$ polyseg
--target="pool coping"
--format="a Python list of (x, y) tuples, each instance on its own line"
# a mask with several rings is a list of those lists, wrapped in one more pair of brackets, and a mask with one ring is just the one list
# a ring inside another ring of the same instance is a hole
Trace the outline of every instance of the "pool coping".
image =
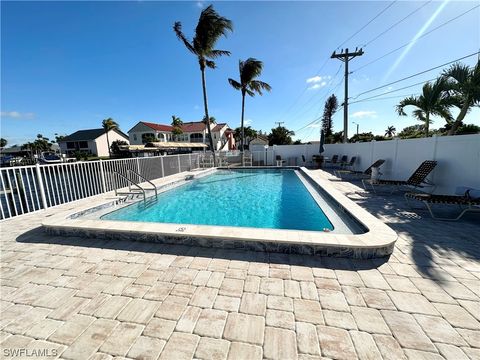
[[(75, 218), (70, 218), (77, 213), (112, 202), (112, 193), (99, 195), (86, 205), (60, 212), (45, 219), (42, 223), (43, 228), (52, 235), (79, 236), (123, 240), (131, 240), (225, 248), (231, 248), (263, 251), (362, 258), (384, 257), (391, 254), (398, 236), (391, 228), (337, 190), (330, 182), (328, 173), (318, 170), (313, 172), (303, 167), (295, 167), (305, 175), (312, 184), (329, 197), (346, 213), (364, 226), (367, 232), (360, 234), (337, 234), (325, 232), (238, 227), (138, 222)], [(154, 181), (156, 186), (164, 186), (183, 179), (188, 175), (201, 175), (213, 170), (209, 169), (203, 171), (185, 172), (165, 177)]]

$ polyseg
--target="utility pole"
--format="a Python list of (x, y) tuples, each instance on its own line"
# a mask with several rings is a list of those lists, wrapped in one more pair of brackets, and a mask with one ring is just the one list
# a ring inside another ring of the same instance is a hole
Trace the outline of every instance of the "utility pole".
[(330, 57), (332, 58), (336, 58), (340, 60), (345, 63), (345, 99), (343, 104), (344, 108), (344, 127), (343, 142), (346, 143), (348, 142), (348, 77), (349, 73), (348, 66), (349, 60), (350, 60), (356, 57), (364, 54), (363, 49), (358, 50), (356, 47), (355, 52), (350, 53), (347, 47), (344, 53), (343, 49), (338, 55), (335, 50)]
[(275, 124), (278, 124), (278, 127), (281, 127), (281, 124), (285, 123), (283, 122), (275, 122)]

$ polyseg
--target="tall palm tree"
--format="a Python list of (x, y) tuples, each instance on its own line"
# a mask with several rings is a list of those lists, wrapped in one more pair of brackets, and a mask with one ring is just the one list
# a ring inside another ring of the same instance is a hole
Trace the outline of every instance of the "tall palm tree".
[(209, 136), (210, 147), (215, 161), (215, 150), (213, 146), (213, 140), (211, 135), (210, 118), (208, 111), (208, 104), (205, 73), (206, 67), (215, 69), (217, 64), (211, 59), (216, 59), (224, 55), (229, 56), (231, 52), (224, 50), (218, 50), (214, 48), (217, 42), (222, 36), (226, 36), (228, 31), (233, 31), (233, 26), (231, 21), (226, 18), (221, 16), (214, 10), (211, 4), (201, 12), (198, 23), (195, 30), (196, 31), (192, 42), (182, 33), (182, 26), (180, 22), (175, 22), (173, 29), (177, 36), (184, 44), (187, 49), (197, 57), (202, 77), (202, 83), (204, 107), (207, 129)]
[(392, 137), (396, 134), (396, 128), (393, 126), (388, 126), (386, 130), (385, 131), (385, 136)]
[(111, 151), (110, 146), (108, 133), (111, 129), (118, 128), (118, 123), (117, 123), (111, 118), (107, 118), (102, 121), (102, 126), (105, 131), (107, 142), (108, 147), (109, 157), (111, 157)]
[(449, 109), (456, 103), (456, 100), (449, 96), (447, 90), (447, 81), (441, 77), (432, 83), (428, 82), (423, 85), (422, 92), (419, 96), (411, 96), (404, 99), (396, 106), (396, 110), (399, 115), (403, 116), (407, 115), (403, 109), (407, 106), (413, 106), (418, 108), (412, 112), (413, 116), (424, 123), (425, 137), (428, 137), (429, 131), (429, 124), (432, 122), (430, 116), (441, 116), (448, 122), (452, 120), (452, 116)]
[(480, 105), (480, 60), (478, 60), (475, 66), (471, 68), (466, 65), (458, 63), (454, 64), (446, 70), (442, 74), (447, 80), (452, 93), (457, 98), (458, 102), (457, 106), (460, 108), (460, 112), (449, 130), (448, 135), (453, 135), (461, 124), (466, 115), (471, 108), (476, 105)]
[(244, 149), (244, 140), (245, 136), (244, 129), (244, 119), (245, 95), (247, 94), (252, 97), (257, 93), (262, 96), (262, 90), (270, 91), (271, 87), (268, 83), (258, 80), (256, 80), (260, 75), (263, 69), (263, 63), (255, 58), (249, 58), (244, 61), (239, 60), (239, 66), (240, 82), (230, 78), (228, 80), (231, 86), (235, 89), (241, 91), (242, 99), (241, 122), (241, 143), (240, 152), (241, 150), (242, 167), (244, 164), (244, 159), (243, 155)]

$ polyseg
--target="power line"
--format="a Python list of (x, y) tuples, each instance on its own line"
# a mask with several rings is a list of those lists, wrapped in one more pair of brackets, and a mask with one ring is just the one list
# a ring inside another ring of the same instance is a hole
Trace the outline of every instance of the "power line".
[(459, 18), (463, 16), (477, 8), (480, 7), (480, 5), (476, 5), (470, 9), (451, 19), (441, 24), (420, 36), (416, 39), (412, 40), (397, 48), (377, 58), (358, 68), (352, 71), (352, 73), (360, 70), (386, 57), (407, 46), (412, 43), (417, 41), (422, 38), (428, 35), (442, 27)]
[(379, 97), (386, 94), (388, 93), (386, 93), (384, 94), (383, 94), (371, 97), (365, 99), (357, 100), (359, 101), (350, 102), (350, 104), (366, 102), (371, 101), (376, 101), (381, 100), (392, 99), (396, 98), (409, 96), (413, 95), (412, 93), (401, 95), (390, 96), (384, 97)]
[(359, 33), (369, 25), (386, 11), (398, 1), (399, 0), (395, 0), (388, 5), (375, 16), (363, 26), (353, 34), (341, 43), (336, 49), (337, 50), (346, 43)]
[(379, 34), (375, 37), (364, 44), (363, 47), (366, 47), (373, 42), (388, 32), (414, 14), (433, 1), (434, 0), (429, 0), (428, 2), (424, 3), (420, 6), (398, 21)]
[(366, 100), (375, 98), (381, 96), (396, 92), (409, 88), (423, 84), (424, 84), (427, 82), (433, 81), (437, 79), (435, 78), (424, 81), (423, 81), (410, 85), (400, 88), (386, 92), (379, 94), (366, 98), (351, 102), (349, 103), (355, 103), (362, 102)]
[(397, 80), (378, 87), (365, 91), (352, 98), (355, 99), (362, 95), (384, 88), (397, 83), (414, 77), (428, 72), (445, 66), (456, 62), (478, 54), (480, 53), (480, 51), (476, 52), (456, 59), (440, 65), (430, 68), (414, 74)]

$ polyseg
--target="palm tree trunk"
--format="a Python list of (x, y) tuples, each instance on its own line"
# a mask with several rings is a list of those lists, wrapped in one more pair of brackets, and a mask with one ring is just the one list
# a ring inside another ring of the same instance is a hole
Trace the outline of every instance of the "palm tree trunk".
[(109, 158), (111, 157), (111, 153), (109, 140), (108, 131), (110, 130), (106, 130), (107, 145), (108, 147)]
[(241, 160), (242, 168), (244, 165), (244, 140), (244, 114), (245, 98), (245, 94), (242, 90), (242, 102), (241, 121)]
[(209, 136), (209, 140), (211, 149), (212, 152), (214, 165), (216, 164), (215, 153), (214, 145), (213, 144), (213, 140), (210, 127), (210, 119), (208, 111), (207, 89), (206, 89), (205, 68), (204, 66), (201, 66), (202, 82), (203, 95), (204, 103), (204, 108), (206, 120), (207, 131)]
[(467, 113), (469, 108), (469, 103), (467, 102), (465, 102), (457, 118), (452, 125), (451, 129), (449, 130), (448, 135), (454, 135), (461, 124)]
[(425, 124), (425, 137), (428, 137), (429, 135), (429, 114), (427, 111), (426, 115)]

